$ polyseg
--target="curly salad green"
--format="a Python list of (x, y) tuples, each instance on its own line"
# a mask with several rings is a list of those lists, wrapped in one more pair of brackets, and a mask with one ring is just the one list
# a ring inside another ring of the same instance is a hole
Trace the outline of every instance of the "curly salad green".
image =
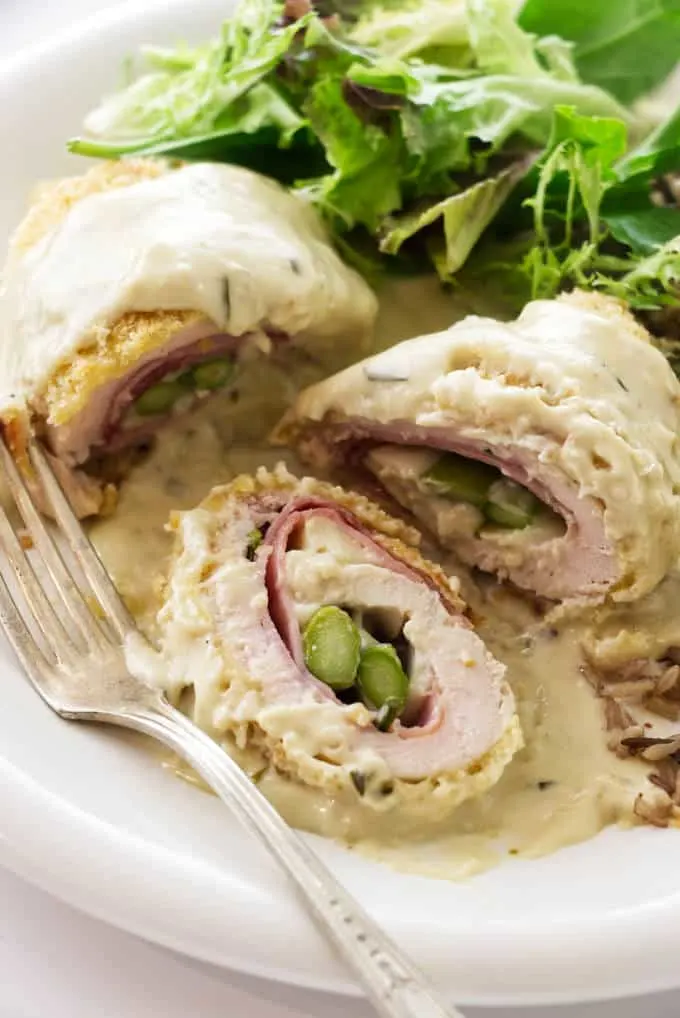
[(661, 84), (676, 65), (680, 48), (680, 0), (528, 0), (520, 6), (513, 0), (409, 0), (376, 3), (359, 0), (243, 0), (213, 39), (201, 46), (143, 47), (140, 71), (85, 118), (84, 134), (68, 143), (72, 152), (107, 159), (131, 154), (235, 163), (266, 173), (303, 192), (321, 210), (343, 254), (368, 274), (383, 269), (410, 271), (434, 268), (446, 282), (494, 270), (519, 306), (530, 296), (549, 296), (575, 285), (597, 288), (628, 300), (635, 308), (654, 309), (679, 302), (680, 285), (680, 211), (667, 179), (680, 169), (680, 108), (660, 125), (641, 115), (637, 101)]

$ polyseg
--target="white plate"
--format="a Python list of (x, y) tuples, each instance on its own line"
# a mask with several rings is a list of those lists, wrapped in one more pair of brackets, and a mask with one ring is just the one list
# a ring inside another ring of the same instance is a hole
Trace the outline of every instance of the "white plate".
[[(136, 743), (104, 730), (69, 725), (56, 719), (30, 691), (4, 646), (0, 646), (3, 694), (0, 715), (0, 861), (57, 896), (116, 925), (197, 958), (295, 984), (348, 991), (347, 977), (300, 911), (274, 867), (217, 801), (190, 788), (160, 768)], [(513, 862), (461, 885), (403, 877), (315, 838), (317, 850), (368, 908), (434, 978), (453, 992), (460, 1003), (497, 1004), (571, 1002), (680, 987), (677, 947), (680, 930), (680, 833), (642, 829), (627, 833), (607, 831), (595, 840), (536, 862)], [(36, 179), (84, 167), (64, 153), (64, 138), (78, 129), (83, 114), (104, 90), (114, 87), (121, 60), (142, 41), (173, 42), (179, 37), (198, 40), (215, 30), (225, 13), (225, 0), (179, 0), (147, 5), (135, 1), (89, 21), (47, 45), (20, 55), (0, 72), (0, 133), (4, 149), (0, 173), (0, 233), (5, 234), (20, 217), (27, 192)]]

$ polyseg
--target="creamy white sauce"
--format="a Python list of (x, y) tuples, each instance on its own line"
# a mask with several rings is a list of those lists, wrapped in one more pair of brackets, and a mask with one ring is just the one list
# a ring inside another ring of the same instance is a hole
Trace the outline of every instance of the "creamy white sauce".
[(375, 832), (360, 844), (365, 852), (403, 868), (438, 877), (464, 877), (513, 855), (534, 858), (595, 835), (606, 824), (631, 821), (631, 807), (636, 793), (647, 785), (645, 770), (634, 761), (617, 759), (607, 748), (600, 707), (588, 682), (578, 672), (577, 632), (559, 638), (539, 637), (534, 645), (524, 648), (516, 632), (517, 617), (507, 630), (491, 608), (487, 625), (481, 631), (491, 649), (508, 665), (510, 680), (516, 696), (527, 747), (512, 760), (497, 784), (481, 796), (462, 805), (447, 824), (425, 832), (405, 844), (403, 832)]
[(80, 348), (95, 342), (100, 334), (124, 313), (155, 310), (191, 310), (201, 312), (220, 330), (236, 336), (264, 328), (292, 336), (313, 334), (316, 346), (326, 338), (367, 331), (376, 311), (375, 297), (358, 275), (341, 261), (329, 243), (320, 218), (311, 206), (268, 179), (238, 167), (214, 164), (194, 164), (145, 180), (93, 194), (72, 205), (61, 222), (30, 246), (12, 245), (4, 275), (0, 345), (0, 401), (42, 388), (56, 367)]
[[(446, 823), (415, 828), (392, 814), (386, 826), (382, 817), (358, 806), (355, 796), (313, 791), (269, 772), (260, 774), (261, 761), (246, 751), (235, 754), (257, 777), (263, 790), (295, 825), (344, 840), (359, 850), (402, 869), (451, 879), (467, 876), (512, 855), (534, 857), (592, 836), (608, 823), (631, 821), (635, 791), (647, 787), (647, 767), (635, 761), (618, 759), (607, 749), (600, 702), (579, 672), (576, 645), (582, 629), (574, 622), (565, 636), (526, 638), (537, 618), (524, 602), (500, 588), (493, 587), (475, 606), (483, 619), (480, 629), (492, 652), (507, 665), (509, 680), (515, 694), (527, 744), (508, 767), (496, 787), (458, 810)], [(316, 370), (308, 361), (299, 361), (293, 371), (270, 366), (239, 391), (238, 402), (228, 407), (220, 397), (201, 408), (189, 427), (177, 424), (161, 435), (155, 450), (123, 486), (116, 515), (93, 526), (93, 539), (133, 610), (152, 631), (157, 588), (170, 547), (170, 536), (162, 530), (171, 509), (194, 507), (213, 485), (262, 464), (273, 465), (281, 456), (281, 450), (267, 448), (265, 435), (294, 396), (295, 387), (309, 384)], [(379, 342), (383, 346), (411, 335), (446, 326), (462, 309), (431, 280), (389, 284), (382, 295)], [(286, 458), (290, 469), (299, 469), (290, 454)], [(169, 764), (191, 778), (175, 760)]]

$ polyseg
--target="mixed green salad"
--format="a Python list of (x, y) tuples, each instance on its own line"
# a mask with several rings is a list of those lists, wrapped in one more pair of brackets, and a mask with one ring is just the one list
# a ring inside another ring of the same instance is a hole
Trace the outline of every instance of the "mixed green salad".
[(488, 270), (501, 277), (519, 307), (530, 296), (548, 296), (575, 285), (597, 288), (624, 298), (639, 309), (657, 309), (680, 302), (680, 215), (672, 175), (680, 170), (680, 108), (660, 124), (642, 113), (638, 101), (664, 82), (680, 57), (680, 0), (524, 0), (388, 0), (382, 4), (364, 0), (243, 0), (215, 38), (200, 47), (142, 48), (142, 69), (87, 117), (84, 136), (70, 141), (71, 151), (104, 159), (133, 154), (237, 163), (268, 174), (304, 192), (320, 208), (344, 254), (368, 274), (381, 269), (416, 271), (434, 266), (445, 282)]

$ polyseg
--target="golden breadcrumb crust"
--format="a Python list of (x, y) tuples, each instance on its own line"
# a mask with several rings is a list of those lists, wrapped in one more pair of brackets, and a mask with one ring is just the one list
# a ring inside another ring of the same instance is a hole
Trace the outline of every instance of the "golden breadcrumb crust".
[(73, 206), (86, 197), (160, 177), (169, 170), (166, 162), (143, 159), (131, 159), (99, 163), (82, 175), (42, 183), (34, 189), (30, 209), (13, 236), (12, 249), (18, 252), (27, 251), (63, 221)]
[[(83, 343), (71, 359), (57, 367), (42, 392), (34, 394), (33, 401), (52, 426), (66, 424), (85, 407), (94, 389), (125, 374), (144, 354), (161, 346), (180, 330), (200, 320), (204, 316), (193, 310), (139, 312), (126, 314), (109, 327), (97, 329), (96, 333), (83, 338)], [(142, 159), (131, 159), (100, 163), (83, 175), (45, 183), (35, 190), (33, 204), (13, 237), (12, 252), (20, 256), (61, 223), (75, 204), (84, 199), (106, 191), (157, 178), (169, 171), (169, 165), (161, 161)]]
[(44, 410), (49, 423), (56, 426), (66, 423), (86, 406), (94, 389), (125, 374), (146, 354), (162, 346), (181, 330), (201, 320), (204, 316), (198, 311), (181, 311), (137, 312), (125, 314), (109, 328), (103, 328), (84, 345), (80, 347), (74, 359), (58, 366), (51, 376), (46, 388), (36, 401)]

